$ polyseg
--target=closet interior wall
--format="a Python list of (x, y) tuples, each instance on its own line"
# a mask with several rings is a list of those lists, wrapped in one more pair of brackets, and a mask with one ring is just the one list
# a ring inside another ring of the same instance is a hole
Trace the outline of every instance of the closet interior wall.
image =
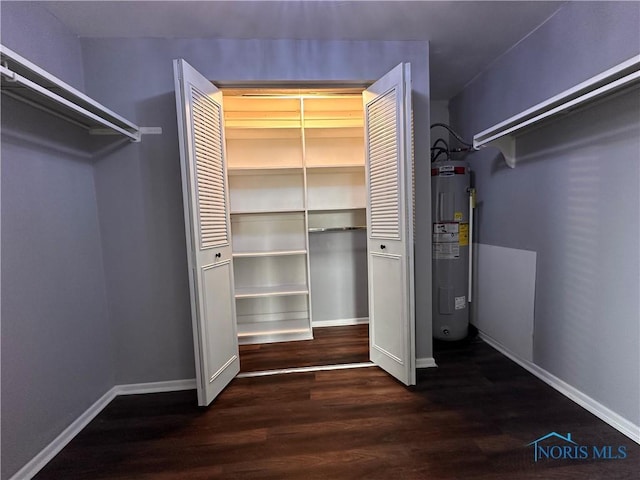
[(224, 103), (238, 332), (240, 344), (312, 339), (312, 327), (368, 322), (366, 240), (366, 209), (362, 97), (358, 91), (345, 94), (273, 95), (251, 92), (225, 94)]

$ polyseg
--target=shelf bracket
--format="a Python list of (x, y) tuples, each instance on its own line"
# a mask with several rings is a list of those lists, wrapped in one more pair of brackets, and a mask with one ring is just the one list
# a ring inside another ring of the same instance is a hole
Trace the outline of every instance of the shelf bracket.
[(515, 168), (516, 164), (516, 139), (512, 136), (504, 136), (489, 142), (482, 146), (490, 146), (495, 147), (500, 150), (505, 160), (505, 163), (511, 168)]
[[(132, 142), (136, 143), (140, 142), (143, 135), (163, 135), (162, 127), (139, 127), (137, 132), (130, 132), (136, 136), (136, 138), (132, 139)], [(90, 135), (101, 136), (106, 136), (119, 135), (119, 133), (107, 128), (92, 128), (88, 130)]]

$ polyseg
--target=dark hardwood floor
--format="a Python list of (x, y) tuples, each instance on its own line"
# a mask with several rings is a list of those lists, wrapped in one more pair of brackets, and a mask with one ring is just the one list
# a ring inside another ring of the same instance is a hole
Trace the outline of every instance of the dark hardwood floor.
[[(235, 379), (210, 408), (198, 408), (194, 391), (118, 397), (37, 476), (37, 480), (56, 479), (368, 479), (526, 480), (531, 479), (637, 479), (640, 468), (640, 447), (509, 360), (478, 339), (465, 345), (451, 346), (436, 352), (439, 368), (419, 370), (418, 385), (408, 389), (375, 367)], [(550, 432), (571, 433), (572, 439), (581, 445), (625, 446), (625, 459), (544, 459), (535, 463), (533, 447), (527, 444)]]
[(241, 372), (251, 372), (313, 366), (359, 363), (369, 361), (369, 350), (368, 327), (366, 323), (361, 325), (314, 328), (314, 339), (305, 341), (285, 342), (240, 346), (240, 358)]

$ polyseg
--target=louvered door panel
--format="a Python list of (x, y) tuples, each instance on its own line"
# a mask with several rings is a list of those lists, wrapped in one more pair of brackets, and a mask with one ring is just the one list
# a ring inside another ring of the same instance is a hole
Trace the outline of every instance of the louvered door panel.
[(368, 236), (367, 240), (369, 305), (370, 359), (377, 365), (407, 385), (415, 384), (415, 323), (413, 277), (413, 181), (410, 70), (409, 64), (400, 64), (368, 88), (363, 94), (365, 117), (366, 161), (368, 206), (367, 219)]
[(194, 349), (198, 403), (202, 406), (210, 404), (240, 370), (234, 295), (234, 279), (227, 188), (222, 94), (215, 86), (183, 60), (174, 60), (174, 68), (180, 149), (183, 199)]
[(193, 130), (196, 161), (196, 171), (199, 236), (200, 245), (201, 249), (211, 248), (229, 243), (227, 225), (226, 185), (223, 158), (221, 110), (219, 105), (197, 89), (192, 86), (191, 91)]
[(371, 237), (400, 239), (399, 213), (398, 166), (397, 98), (397, 92), (394, 88), (367, 105), (368, 128), (367, 133), (367, 142), (370, 178), (369, 201), (371, 216)]

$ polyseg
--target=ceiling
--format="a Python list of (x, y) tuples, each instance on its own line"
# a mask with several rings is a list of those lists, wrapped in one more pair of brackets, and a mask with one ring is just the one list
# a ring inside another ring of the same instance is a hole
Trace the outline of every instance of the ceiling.
[(280, 39), (385, 40), (430, 40), (432, 97), (437, 100), (449, 100), (489, 64), (540, 25), (562, 6), (562, 1), (242, 1), (55, 1), (38, 2), (79, 37), (126, 37)]

